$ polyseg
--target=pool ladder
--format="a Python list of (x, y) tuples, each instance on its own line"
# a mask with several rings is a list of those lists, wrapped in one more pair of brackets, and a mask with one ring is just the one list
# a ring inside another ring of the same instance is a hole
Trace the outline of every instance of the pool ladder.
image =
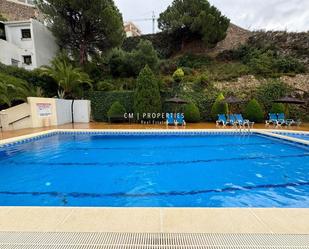
[(247, 125), (241, 125), (235, 124), (234, 127), (237, 132), (242, 135), (248, 135), (252, 134), (252, 130), (254, 123), (250, 122), (252, 123), (248, 123)]

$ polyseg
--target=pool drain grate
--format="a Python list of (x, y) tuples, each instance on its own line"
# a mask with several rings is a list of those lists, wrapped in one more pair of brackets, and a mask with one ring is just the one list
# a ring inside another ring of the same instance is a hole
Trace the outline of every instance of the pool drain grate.
[(162, 233), (158, 234), (146, 233), (49, 233), (5, 232), (0, 232), (0, 249), (91, 249), (180, 249), (190, 248), (197, 249), (258, 249), (262, 248), (277, 249), (305, 249), (309, 248), (309, 235), (285, 235), (263, 234), (172, 234)]

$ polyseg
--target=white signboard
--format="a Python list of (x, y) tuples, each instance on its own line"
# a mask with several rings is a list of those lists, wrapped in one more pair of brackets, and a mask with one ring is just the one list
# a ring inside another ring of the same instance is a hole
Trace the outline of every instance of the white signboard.
[(48, 117), (52, 115), (52, 108), (50, 103), (39, 103), (35, 104), (37, 105), (37, 112), (39, 117)]

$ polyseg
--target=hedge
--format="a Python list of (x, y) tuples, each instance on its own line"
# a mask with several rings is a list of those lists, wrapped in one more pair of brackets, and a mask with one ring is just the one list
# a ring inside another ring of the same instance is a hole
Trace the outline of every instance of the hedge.
[(91, 105), (93, 118), (96, 121), (108, 121), (107, 113), (114, 102), (118, 101), (121, 105), (123, 105), (127, 112), (131, 113), (133, 110), (134, 92), (132, 91), (110, 92), (94, 91), (87, 93), (87, 98), (91, 101)]

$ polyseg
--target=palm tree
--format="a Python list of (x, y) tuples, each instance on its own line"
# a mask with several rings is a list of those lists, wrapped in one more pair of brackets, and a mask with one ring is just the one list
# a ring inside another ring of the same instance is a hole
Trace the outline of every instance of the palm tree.
[(76, 68), (70, 63), (68, 58), (65, 55), (61, 54), (53, 60), (50, 66), (46, 66), (41, 68), (42, 75), (46, 75), (52, 78), (57, 82), (59, 87), (58, 92), (59, 98), (61, 95), (65, 98), (74, 98), (82, 96), (82, 85), (86, 84), (91, 87), (92, 87), (91, 81), (87, 73), (83, 72), (80, 68)]
[(92, 87), (91, 81), (87, 73), (83, 72), (80, 68), (75, 68), (70, 62), (67, 56), (63, 54), (61, 54), (52, 61), (51, 66), (46, 66), (41, 68), (42, 75), (46, 75), (54, 79), (58, 84), (58, 97), (67, 98), (71, 98), (72, 100), (71, 110), (72, 114), (72, 123), (74, 123), (74, 99), (81, 96), (83, 90), (82, 86), (85, 85)]
[(15, 100), (21, 100), (25, 101), (27, 97), (31, 95), (32, 92), (26, 81), (16, 78), (12, 76), (1, 73), (0, 74), (0, 104), (5, 104), (9, 106), (11, 106), (12, 102)]

